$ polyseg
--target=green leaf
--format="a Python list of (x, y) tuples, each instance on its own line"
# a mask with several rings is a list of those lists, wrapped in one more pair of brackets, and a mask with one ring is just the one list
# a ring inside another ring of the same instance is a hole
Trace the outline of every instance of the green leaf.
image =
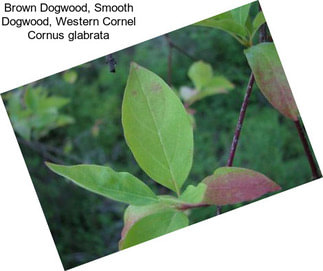
[(38, 129), (51, 128), (50, 126), (56, 121), (58, 114), (58, 113), (56, 109), (52, 109), (41, 113), (42, 114), (33, 114), (30, 119), (30, 124), (34, 129)]
[(60, 127), (70, 124), (74, 123), (74, 118), (67, 115), (61, 114), (57, 117), (56, 122), (56, 127)]
[(132, 62), (122, 105), (122, 122), (125, 136), (127, 143), (140, 167), (154, 180), (179, 194), (180, 189), (188, 175), (192, 165), (193, 149), (193, 134), (192, 127), (184, 107), (179, 99), (165, 82), (159, 77), (150, 71)]
[(218, 94), (228, 93), (228, 91), (233, 89), (234, 85), (228, 80), (223, 76), (214, 76), (206, 85), (202, 90), (193, 95), (185, 102), (189, 105), (190, 105), (206, 97)]
[(211, 19), (212, 18), (217, 20), (230, 19), (232, 20), (233, 18), (231, 12), (232, 11), (228, 11), (217, 15), (210, 18), (208, 19)]
[(171, 232), (187, 226), (189, 223), (187, 216), (182, 212), (171, 209), (166, 209), (161, 211), (147, 215), (137, 221), (127, 230), (119, 243), (119, 249), (124, 249), (138, 244), (152, 239)]
[(251, 18), (252, 17), (248, 16), (246, 21), (245, 26), (248, 32), (248, 36), (251, 37), (253, 31), (253, 27)]
[(156, 203), (158, 204), (155, 204), (140, 206), (129, 205), (126, 209), (124, 213), (124, 225), (121, 234), (121, 239), (119, 242), (119, 247), (121, 250), (122, 244), (130, 229), (136, 222), (142, 218), (151, 214), (159, 212), (170, 208), (165, 206), (165, 205), (161, 203)]
[(220, 206), (230, 204), (234, 204), (246, 201), (254, 200), (270, 192), (274, 192), (280, 190), (280, 186), (261, 173), (248, 169), (232, 167), (221, 167), (216, 170), (213, 175), (209, 176), (202, 181), (207, 185), (207, 188), (203, 202)]
[(235, 22), (243, 26), (245, 25), (247, 19), (249, 14), (250, 6), (252, 4), (248, 4), (241, 7), (235, 9), (231, 11), (232, 16)]
[(204, 183), (199, 183), (197, 186), (189, 185), (180, 197), (179, 199), (184, 202), (191, 203), (198, 203), (203, 201), (207, 187), (208, 186)]
[(189, 78), (191, 79), (195, 86), (197, 90), (200, 90), (209, 83), (213, 76), (212, 66), (210, 64), (206, 63), (203, 61), (197, 61), (199, 62), (194, 62), (190, 67), (188, 73)]
[(225, 31), (239, 41), (242, 45), (247, 45), (248, 41), (247, 37), (248, 33), (247, 29), (243, 26), (236, 22), (231, 18), (231, 20), (227, 15), (225, 19), (221, 19), (218, 14), (218, 16), (212, 17), (208, 19), (199, 22), (194, 25), (216, 28)]
[(168, 195), (162, 195), (164, 196), (159, 196), (157, 197), (161, 200), (157, 203), (148, 205), (139, 206), (129, 205), (126, 209), (124, 213), (124, 226), (121, 233), (121, 240), (119, 241), (119, 245), (121, 248), (121, 245), (129, 230), (137, 221), (146, 216), (159, 212), (175, 209), (182, 204), (183, 204), (179, 199)]
[(40, 99), (40, 94), (42, 90), (39, 86), (38, 88), (32, 89), (34, 88), (28, 88), (25, 93), (24, 99), (25, 101), (26, 107), (32, 110), (33, 111), (37, 110), (39, 105)]
[(62, 97), (54, 96), (50, 96), (52, 97), (47, 97), (41, 100), (39, 104), (39, 110), (47, 111), (51, 108), (55, 108), (58, 109), (70, 103), (70, 99)]
[(180, 198), (172, 196), (173, 195), (161, 195), (157, 197), (159, 198), (161, 203), (168, 207), (177, 209), (179, 207), (184, 203)]
[(210, 27), (219, 29), (225, 31), (230, 34), (234, 36), (237, 35), (241, 37), (245, 37), (247, 34), (246, 28), (237, 23), (232, 19), (223, 19), (219, 20), (214, 17), (209, 19), (196, 23), (196, 25)]
[(235, 87), (234, 86), (226, 77), (222, 76), (214, 76), (205, 87), (204, 90), (204, 91), (208, 92), (212, 92), (216, 93), (221, 92), (228, 92), (226, 91), (231, 90)]
[(28, 108), (35, 112), (38, 111), (48, 111), (54, 108), (57, 110), (58, 109), (64, 106), (70, 102), (70, 99), (62, 97), (56, 96), (52, 96), (48, 97), (48, 95), (45, 89), (41, 87), (36, 87), (38, 88), (28, 88), (25, 93), (25, 98), (24, 96), (26, 107)]
[(266, 21), (262, 11), (260, 11), (256, 16), (253, 21), (252, 26), (253, 28), (251, 38), (253, 38), (260, 26), (264, 24)]
[(244, 51), (249, 64), (254, 74), (257, 85), (263, 94), (267, 99), (280, 113), (294, 121), (298, 120), (299, 113), (284, 71), (275, 47), (273, 43), (261, 43)]
[(82, 165), (68, 166), (58, 165), (50, 163), (45, 163), (49, 168), (56, 173), (72, 181), (76, 184), (88, 190), (114, 200), (123, 202), (134, 205), (142, 205), (155, 203), (159, 201), (157, 197), (148, 186), (131, 174), (124, 172), (116, 172), (108, 167), (93, 165)]
[(213, 71), (211, 65), (202, 61), (198, 61), (193, 63), (190, 68), (188, 72), (188, 77), (192, 80), (194, 84), (196, 89), (191, 89), (187, 87), (183, 87), (180, 89), (180, 93), (187, 105), (190, 105), (197, 101), (209, 96), (222, 93), (226, 93), (234, 87), (232, 83), (223, 76), (213, 76)]

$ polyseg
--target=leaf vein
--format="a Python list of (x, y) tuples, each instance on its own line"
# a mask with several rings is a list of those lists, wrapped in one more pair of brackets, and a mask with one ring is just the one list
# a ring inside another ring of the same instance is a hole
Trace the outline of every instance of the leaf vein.
[(166, 154), (165, 146), (159, 129), (158, 128), (157, 123), (150, 104), (148, 99), (143, 90), (143, 86), (136, 72), (135, 73), (136, 76), (138, 83), (139, 81), (140, 89), (144, 97), (150, 112), (155, 128), (157, 132), (158, 138), (162, 148), (163, 153), (168, 169), (171, 176), (171, 181), (173, 184), (177, 194), (179, 194), (179, 190), (176, 182), (175, 179), (173, 171), (170, 165), (170, 162), (167, 155)]

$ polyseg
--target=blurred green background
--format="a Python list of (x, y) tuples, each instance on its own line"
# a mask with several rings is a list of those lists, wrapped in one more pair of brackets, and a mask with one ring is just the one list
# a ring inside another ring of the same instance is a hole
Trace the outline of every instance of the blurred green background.
[[(165, 194), (170, 193), (154, 182), (139, 168), (125, 142), (121, 122), (121, 102), (129, 70), (130, 61), (134, 61), (154, 72), (167, 81), (168, 75), (168, 44), (164, 35), (113, 54), (117, 64), (115, 73), (111, 73), (103, 57), (12, 91), (3, 95), (9, 113), (12, 122), (28, 113), (16, 109), (25, 92), (41, 88), (49, 97), (53, 95), (70, 99), (69, 103), (57, 107), (46, 113), (49, 117), (56, 113), (56, 119), (44, 120), (43, 127), (34, 127), (35, 133), (28, 138), (17, 135), (23, 154), (62, 261), (65, 268), (70, 268), (116, 251), (123, 223), (123, 212), (126, 206), (89, 192), (54, 174), (44, 166), (44, 161), (49, 160), (66, 164), (85, 163), (107, 165), (118, 171), (129, 171), (144, 181), (158, 193)], [(235, 127), (249, 77), (250, 71), (243, 53), (243, 47), (227, 34), (218, 30), (193, 26), (190, 26), (168, 34), (172, 41), (198, 60), (203, 60), (211, 64), (216, 74), (225, 75), (236, 87), (227, 94), (221, 94), (206, 98), (194, 104), (196, 124), (194, 135), (194, 160), (191, 172), (185, 185), (199, 182), (217, 168), (226, 164)], [(295, 128), (293, 123), (273, 109), (255, 86), (251, 98), (236, 155), (234, 166), (250, 168), (263, 173), (282, 186), (283, 191), (311, 180), (311, 172)], [(186, 74), (193, 60), (173, 48), (172, 61), (172, 84), (177, 90), (181, 86), (193, 86)], [(191, 224), (213, 216), (216, 212), (214, 207), (195, 209), (191, 216)], [(14, 129), (26, 129), (19, 122)], [(63, 124), (60, 115), (68, 116)], [(227, 206), (224, 211), (240, 206)], [(33, 119), (37, 126), (39, 119)]]

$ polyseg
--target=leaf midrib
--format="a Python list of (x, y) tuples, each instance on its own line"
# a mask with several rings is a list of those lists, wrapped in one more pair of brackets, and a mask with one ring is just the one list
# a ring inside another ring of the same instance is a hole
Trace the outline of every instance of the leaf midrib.
[[(120, 190), (116, 189), (108, 188), (106, 186), (102, 185), (97, 185), (98, 188), (102, 189), (102, 191), (111, 191), (112, 193), (116, 192), (120, 194), (125, 197), (130, 196), (136, 199), (154, 201), (158, 202), (160, 201), (158, 197), (151, 191), (151, 196), (146, 195), (137, 193), (133, 193)], [(85, 185), (81, 183), (76, 181), (75, 179), (71, 177), (66, 174), (58, 172), (58, 171), (53, 168), (50, 169), (54, 171), (54, 172), (67, 179), (71, 181), (77, 185), (81, 187), (94, 193), (99, 194), (108, 198), (116, 199), (114, 198), (116, 197), (106, 195), (104, 193), (92, 188), (90, 188)], [(118, 201), (124, 202), (128, 202), (130, 201), (120, 200), (118, 198)], [(149, 186), (148, 188), (147, 186), (147, 192), (150, 190)], [(143, 188), (143, 193), (145, 193), (145, 192)]]
[(157, 125), (156, 120), (152, 111), (151, 106), (148, 99), (143, 90), (143, 86), (136, 72), (134, 70), (134, 73), (140, 86), (140, 90), (142, 93), (144, 97), (146, 102), (149, 109), (149, 112), (153, 121), (155, 128), (157, 132), (157, 136), (161, 145), (164, 157), (171, 176), (171, 182), (174, 186), (175, 190), (175, 192), (179, 195), (180, 192), (176, 183), (173, 171), (170, 165), (170, 163), (166, 154), (164, 143), (161, 136), (161, 132), (158, 128)]
[[(142, 199), (146, 199), (151, 201), (155, 201), (157, 202), (160, 200), (152, 194), (152, 196), (143, 195), (138, 193), (133, 193), (120, 190), (116, 189), (108, 188), (106, 186), (102, 185), (98, 185), (98, 188), (102, 189), (102, 191), (110, 191), (113, 193), (117, 192), (118, 193), (126, 197), (126, 196), (130, 196), (134, 198), (142, 200)], [(96, 193), (109, 198), (116, 198), (107, 195), (103, 193), (105, 192), (101, 192), (92, 188), (87, 187), (87, 186), (76, 181), (70, 177), (66, 176), (68, 175), (59, 174), (62, 176), (68, 179), (79, 186), (88, 190), (94, 193)]]

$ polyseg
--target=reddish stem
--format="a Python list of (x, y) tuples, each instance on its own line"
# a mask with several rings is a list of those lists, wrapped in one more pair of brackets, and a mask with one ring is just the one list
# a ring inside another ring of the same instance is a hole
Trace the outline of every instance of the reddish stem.
[(311, 168), (313, 180), (321, 177), (322, 176), (320, 171), (318, 167), (312, 152), (311, 149), (310, 144), (307, 138), (306, 137), (304, 128), (299, 120), (295, 121), (294, 122), (296, 127), (301, 141), (304, 148), (305, 153), (309, 162)]
[(229, 158), (227, 162), (227, 166), (230, 167), (232, 166), (236, 150), (242, 127), (246, 112), (247, 107), (254, 83), (255, 79), (253, 73), (251, 73), (246, 92), (241, 108), (239, 117), (231, 146)]

